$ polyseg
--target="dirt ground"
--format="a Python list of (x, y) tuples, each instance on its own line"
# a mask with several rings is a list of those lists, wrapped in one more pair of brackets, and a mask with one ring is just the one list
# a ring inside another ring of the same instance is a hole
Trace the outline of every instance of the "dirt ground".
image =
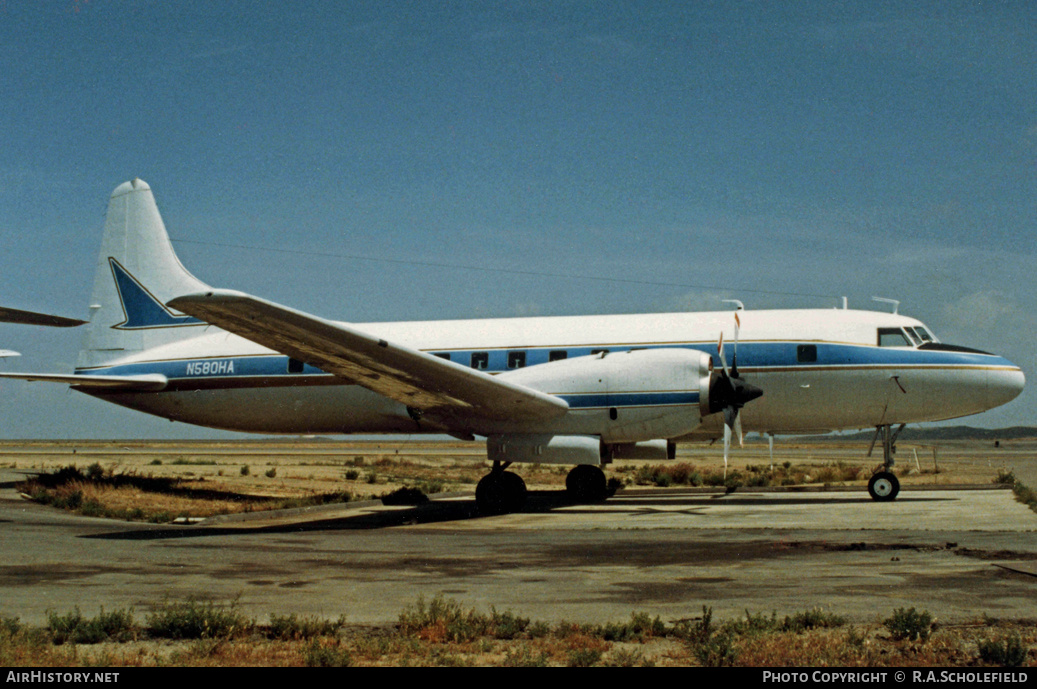
[[(380, 441), (343, 441), (312, 439), (205, 441), (0, 441), (0, 466), (26, 475), (74, 465), (83, 470), (96, 464), (108, 473), (155, 477), (173, 477), (192, 484), (242, 495), (291, 498), (346, 490), (356, 499), (379, 497), (405, 486), (422, 488), (426, 493), (470, 491), (489, 468), (483, 443), (388, 438)], [(1037, 439), (1001, 441), (998, 446), (988, 441), (943, 441), (936, 443), (898, 443), (896, 469), (904, 488), (927, 485), (980, 485), (993, 483), (1007, 471), (1018, 471), (1037, 464)], [(835, 439), (823, 442), (776, 442), (772, 458), (764, 441), (748, 441), (744, 447), (733, 449), (728, 471), (746, 474), (786, 465), (804, 468), (806, 485), (865, 486), (871, 471), (881, 463), (881, 447), (867, 458), (867, 443)], [(680, 446), (675, 463), (688, 463), (704, 473), (723, 470), (722, 446), (703, 444)], [(511, 469), (522, 475), (530, 489), (562, 489), (569, 466), (515, 465)], [(632, 486), (638, 466), (668, 464), (664, 462), (627, 460), (606, 467), (607, 474)], [(859, 479), (846, 482), (831, 478), (840, 467), (862, 467)]]

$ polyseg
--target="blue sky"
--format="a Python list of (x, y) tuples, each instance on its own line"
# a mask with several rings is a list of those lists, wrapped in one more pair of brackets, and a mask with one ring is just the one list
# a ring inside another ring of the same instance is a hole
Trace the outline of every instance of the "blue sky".
[[(845, 294), (853, 307), (873, 308), (872, 295), (901, 299), (901, 312), (924, 320), (943, 340), (1003, 353), (1034, 379), (1037, 315), (1037, 11), (1030, 3), (450, 2), (18, 2), (0, 0), (0, 232), (0, 304), (83, 317), (109, 192), (136, 175), (151, 183), (180, 258), (198, 278), (334, 318), (353, 321), (714, 309), (737, 297), (750, 308), (836, 306)], [(0, 383), (0, 437), (213, 437), (210, 432), (148, 418), (53, 386)], [(6, 370), (71, 371), (80, 334), (0, 324), (0, 347), (23, 352)], [(987, 426), (1037, 424), (1037, 397), (1028, 389), (1015, 403), (967, 422)]]

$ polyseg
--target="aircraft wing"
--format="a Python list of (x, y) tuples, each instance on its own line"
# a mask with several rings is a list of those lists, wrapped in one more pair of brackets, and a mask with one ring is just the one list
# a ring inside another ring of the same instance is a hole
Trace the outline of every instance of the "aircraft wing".
[(217, 290), (174, 298), (168, 306), (294, 358), (318, 367), (349, 382), (366, 388), (407, 405), (410, 409), (442, 419), (469, 417), (496, 419), (531, 420), (554, 418), (565, 414), (569, 405), (561, 398), (504, 380), (409, 347), (389, 342), (341, 323), (336, 323), (236, 291)]
[(85, 321), (63, 317), (15, 309), (4, 307), (0, 307), (0, 322), (16, 323), (57, 327), (75, 327), (84, 324)]
[(0, 373), (0, 378), (6, 378), (24, 380), (34, 382), (42, 382), (65, 383), (81, 389), (104, 391), (132, 390), (137, 391), (156, 391), (164, 389), (168, 382), (166, 376), (159, 374), (149, 374), (125, 376), (116, 376), (69, 374), (4, 373)]

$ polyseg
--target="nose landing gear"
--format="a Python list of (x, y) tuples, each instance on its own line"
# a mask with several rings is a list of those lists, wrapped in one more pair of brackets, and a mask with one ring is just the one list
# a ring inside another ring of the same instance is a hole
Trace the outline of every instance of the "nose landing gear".
[(883, 466), (881, 471), (875, 473), (871, 478), (868, 485), (868, 490), (873, 500), (883, 502), (894, 501), (900, 491), (900, 485), (898, 480), (891, 470), (894, 464), (895, 442), (897, 437), (907, 424), (900, 424), (895, 432), (891, 432), (891, 424), (876, 426), (876, 433), (866, 456), (870, 456), (880, 434), (882, 436), (883, 452)]

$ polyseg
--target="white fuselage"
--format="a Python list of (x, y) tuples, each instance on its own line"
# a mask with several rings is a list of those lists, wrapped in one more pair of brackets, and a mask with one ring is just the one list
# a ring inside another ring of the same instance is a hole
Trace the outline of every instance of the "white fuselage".
[[(741, 377), (765, 393), (742, 409), (742, 429), (777, 434), (819, 432), (948, 419), (978, 413), (1009, 401), (1021, 392), (1025, 379), (1019, 367), (999, 356), (931, 343), (920, 346), (913, 329), (923, 327), (919, 321), (895, 314), (832, 309), (824, 310), (741, 311), (736, 363)], [(723, 333), (726, 362), (733, 364), (735, 332), (732, 312), (497, 319), (355, 324), (363, 331), (566, 398), (570, 412), (548, 426), (524, 427), (522, 422), (481, 419), (458, 420), (450, 432), (480, 435), (533, 432), (595, 434), (607, 442), (633, 442), (662, 437), (674, 440), (723, 435), (722, 415), (705, 413), (685, 425), (657, 422), (679, 390), (652, 370), (659, 350), (695, 350), (713, 355), (718, 368), (717, 343)], [(97, 375), (162, 374), (170, 381), (162, 392), (90, 392), (106, 400), (178, 421), (233, 430), (270, 433), (387, 433), (444, 432), (442, 426), (420, 424), (400, 403), (212, 327), (195, 326), (198, 335), (76, 372)], [(574, 369), (573, 359), (592, 356), (615, 365), (623, 355), (645, 363), (643, 376), (620, 384), (592, 380), (594, 362), (582, 366), (591, 373), (565, 384), (546, 367)], [(889, 338), (880, 346), (879, 332), (904, 332), (902, 342)], [(564, 352), (565, 363), (547, 363)]]

